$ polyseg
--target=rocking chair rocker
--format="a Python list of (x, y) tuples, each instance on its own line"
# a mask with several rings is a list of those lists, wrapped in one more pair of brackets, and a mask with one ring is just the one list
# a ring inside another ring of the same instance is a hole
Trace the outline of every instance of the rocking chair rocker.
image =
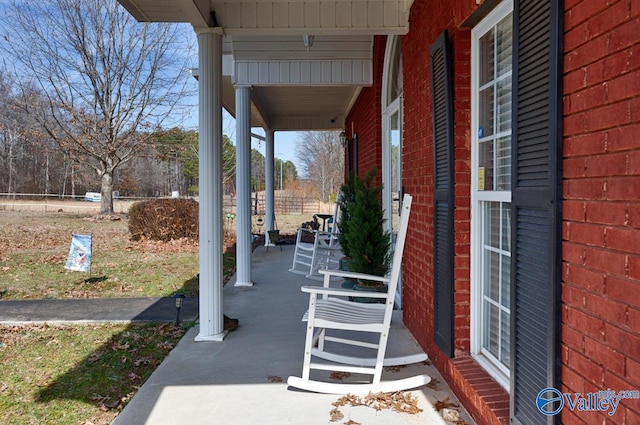
[[(290, 386), (314, 392), (334, 394), (366, 394), (370, 392), (394, 392), (419, 387), (430, 382), (431, 378), (427, 375), (420, 375), (393, 381), (382, 381), (383, 366), (396, 366), (417, 363), (427, 360), (427, 355), (423, 353), (392, 358), (385, 358), (396, 289), (399, 278), (410, 212), (412, 197), (405, 194), (402, 205), (402, 211), (390, 278), (336, 270), (319, 270), (324, 276), (324, 283), (322, 287), (303, 286), (302, 291), (310, 294), (309, 309), (302, 319), (307, 322), (307, 326), (302, 377), (290, 376), (287, 382)], [(348, 301), (343, 297), (362, 297), (363, 292), (330, 287), (331, 277), (345, 277), (380, 281), (388, 285), (388, 292), (367, 292), (367, 297), (384, 299), (384, 304), (371, 304)], [(373, 375), (369, 383), (333, 383), (310, 379), (311, 370), (319, 370)], [(341, 344), (378, 350), (374, 357), (355, 357), (328, 351), (328, 347)], [(371, 333), (379, 334), (378, 343), (367, 342), (356, 336)], [(342, 336), (328, 335), (327, 330), (347, 331), (348, 337)], [(312, 356), (328, 361), (323, 363), (312, 361)]]

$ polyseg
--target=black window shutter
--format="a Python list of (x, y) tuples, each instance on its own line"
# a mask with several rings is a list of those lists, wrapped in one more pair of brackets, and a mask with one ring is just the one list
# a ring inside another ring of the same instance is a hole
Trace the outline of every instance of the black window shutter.
[(511, 418), (513, 424), (535, 424), (554, 423), (554, 416), (547, 417), (537, 410), (536, 399), (539, 392), (548, 387), (557, 387), (559, 319), (561, 209), (561, 99), (562, 9), (560, 0), (514, 0), (514, 71), (513, 75), (514, 117), (512, 148), (512, 248), (511, 293)]
[(447, 356), (453, 357), (454, 290), (453, 283), (453, 247), (454, 243), (453, 222), (454, 199), (453, 168), (453, 107), (451, 55), (446, 30), (438, 38), (430, 50), (433, 112), (434, 146), (434, 324), (435, 342)]

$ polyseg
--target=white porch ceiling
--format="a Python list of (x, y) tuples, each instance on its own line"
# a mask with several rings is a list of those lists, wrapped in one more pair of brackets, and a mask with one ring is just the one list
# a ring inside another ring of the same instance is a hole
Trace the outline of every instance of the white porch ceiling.
[[(362, 87), (371, 85), (373, 81), (372, 60), (373, 36), (377, 34), (405, 34), (408, 30), (408, 15), (412, 0), (294, 0), (282, 1), (260, 0), (239, 1), (179, 0), (118, 0), (137, 20), (147, 22), (189, 22), (195, 28), (220, 27), (224, 33), (223, 50), (226, 57), (223, 83), (223, 106), (235, 116), (234, 84), (251, 86), (252, 126), (275, 130), (323, 130), (344, 128), (344, 120)], [(311, 36), (312, 44), (303, 42), (303, 36)]]

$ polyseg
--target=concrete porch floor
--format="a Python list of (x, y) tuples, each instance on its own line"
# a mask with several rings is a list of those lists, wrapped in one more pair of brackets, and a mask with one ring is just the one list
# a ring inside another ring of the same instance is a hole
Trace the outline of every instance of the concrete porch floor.
[[(418, 407), (423, 411), (417, 414), (400, 413), (386, 409), (378, 411), (368, 407), (343, 406), (338, 408), (345, 418), (332, 422), (330, 413), (340, 396), (312, 393), (288, 387), (286, 381), (289, 375), (300, 376), (302, 369), (302, 356), (305, 328), (301, 318), (307, 307), (308, 296), (300, 291), (302, 285), (316, 285), (321, 283), (289, 272), (293, 254), (293, 246), (284, 246), (282, 251), (277, 247), (269, 248), (257, 247), (252, 258), (253, 287), (234, 287), (234, 278), (224, 288), (224, 313), (240, 320), (240, 326), (221, 342), (193, 342), (198, 331), (197, 326), (191, 329), (142, 387), (113, 423), (114, 425), (215, 424), (251, 425), (288, 424), (305, 425), (356, 422), (363, 425), (386, 424), (455, 424), (444, 420), (434, 407), (437, 400), (455, 404), (454, 410), (459, 412), (462, 425), (473, 423), (435, 368), (429, 364), (418, 364), (384, 371), (383, 379), (395, 379), (427, 372), (432, 378), (432, 384), (409, 392), (418, 399)], [(389, 355), (422, 351), (401, 322), (401, 311), (396, 311), (388, 349)]]

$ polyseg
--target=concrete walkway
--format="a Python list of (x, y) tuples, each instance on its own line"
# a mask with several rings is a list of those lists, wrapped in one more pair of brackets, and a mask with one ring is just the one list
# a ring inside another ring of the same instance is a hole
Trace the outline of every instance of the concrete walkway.
[[(175, 305), (175, 300), (171, 297), (154, 298), (117, 298), (95, 299), (55, 299), (33, 300), (12, 300), (0, 301), (0, 323), (7, 325), (34, 324), (46, 322), (50, 324), (63, 323), (84, 323), (107, 322), (123, 323), (140, 322), (162, 322), (175, 321), (177, 311)], [(180, 312), (180, 321), (195, 321), (198, 316), (198, 297), (186, 297)]]
[[(445, 400), (460, 405), (433, 366), (421, 364), (386, 371), (383, 378), (394, 379), (426, 372), (433, 377), (433, 388), (423, 387), (410, 393), (417, 398), (422, 412), (416, 414), (400, 413), (385, 409), (379, 411), (366, 407), (337, 407), (344, 419), (332, 423), (330, 413), (340, 396), (311, 393), (287, 387), (286, 380), (289, 375), (299, 375), (302, 370), (302, 354), (305, 328), (301, 318), (307, 307), (308, 296), (300, 291), (301, 285), (311, 285), (319, 283), (288, 272), (293, 254), (293, 246), (285, 246), (282, 250), (257, 248), (252, 259), (254, 287), (235, 287), (232, 280), (224, 289), (224, 302), (225, 314), (240, 319), (240, 327), (221, 342), (194, 342), (198, 327), (191, 329), (115, 420), (114, 425), (167, 424), (284, 425), (343, 424), (350, 420), (366, 425), (385, 424), (391, 425), (410, 424), (448, 424), (433, 407), (436, 400)], [(389, 354), (421, 351), (418, 346), (401, 322), (401, 312), (398, 311), (389, 345)], [(473, 423), (463, 408), (457, 408), (462, 420)]]
[[(431, 364), (420, 364), (385, 370), (382, 379), (398, 379), (416, 374), (428, 373), (432, 378), (432, 383), (409, 393), (417, 399), (421, 412), (415, 414), (401, 413), (386, 409), (377, 411), (369, 407), (335, 406), (340, 396), (304, 392), (287, 386), (286, 381), (289, 375), (301, 376), (305, 327), (301, 318), (307, 307), (308, 296), (300, 291), (300, 286), (320, 284), (287, 271), (292, 260), (294, 246), (284, 246), (283, 250), (256, 248), (252, 260), (254, 287), (234, 287), (234, 279), (223, 288), (225, 314), (240, 320), (240, 326), (221, 342), (193, 342), (199, 330), (193, 327), (141, 388), (112, 425), (189, 425), (212, 424), (235, 425), (283, 425), (345, 424), (350, 420), (363, 425), (384, 425), (418, 424), (453, 425), (454, 421), (446, 421), (434, 407), (437, 401), (446, 401), (458, 406), (451, 409), (462, 421), (457, 424), (474, 424)], [(172, 298), (139, 299), (0, 301), (0, 324), (19, 323), (169, 321), (175, 320), (175, 304)], [(388, 350), (389, 355), (419, 352), (420, 348), (402, 323), (401, 311), (397, 311), (393, 321)], [(196, 320), (198, 298), (187, 298), (180, 316), (181, 320)], [(332, 411), (343, 418), (331, 423)]]

